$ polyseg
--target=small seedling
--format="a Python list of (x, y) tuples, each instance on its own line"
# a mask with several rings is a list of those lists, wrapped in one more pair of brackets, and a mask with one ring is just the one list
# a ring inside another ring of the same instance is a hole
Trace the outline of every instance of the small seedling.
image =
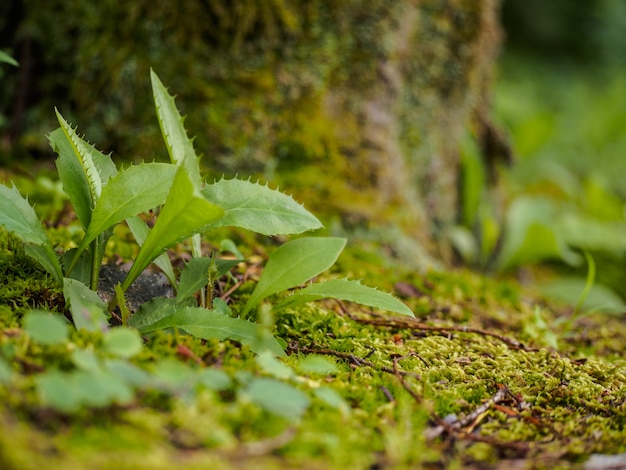
[[(31, 206), (15, 187), (0, 186), (0, 224), (22, 240), (27, 253), (39, 262), (61, 285), (75, 326), (89, 330), (106, 330), (114, 308), (119, 305), (123, 324), (136, 328), (142, 335), (163, 328), (178, 328), (200, 338), (234, 339), (248, 345), (256, 352), (268, 350), (277, 355), (284, 355), (282, 348), (266, 327), (247, 319), (264, 299), (307, 282), (333, 265), (346, 243), (346, 239), (331, 237), (301, 238), (285, 243), (271, 255), (255, 289), (243, 307), (215, 309), (210, 295), (208, 305), (198, 306), (194, 295), (213, 279), (224, 274), (232, 267), (232, 263), (201, 254), (200, 237), (215, 228), (227, 226), (243, 228), (266, 236), (296, 234), (320, 228), (320, 221), (289, 196), (263, 185), (240, 179), (224, 179), (205, 185), (200, 174), (199, 161), (174, 101), (155, 73), (150, 72), (158, 121), (172, 163), (144, 163), (119, 170), (110, 158), (85, 141), (56, 109), (56, 116), (61, 127), (50, 134), (49, 139), (58, 157), (56, 165), (60, 179), (84, 230), (84, 236), (76, 248), (62, 253), (53, 246)], [(330, 297), (354, 302), (406, 315), (413, 315), (408, 307), (390, 295), (345, 279), (336, 279), (306, 287), (278, 303), (274, 311), (301, 303)], [(140, 248), (124, 281), (117, 286), (115, 298), (107, 305), (96, 294), (106, 245), (115, 225), (127, 223)], [(175, 298), (156, 298), (144, 304), (133, 314), (126, 308), (124, 297), (129, 287), (151, 263), (157, 265), (167, 277), (177, 294)], [(190, 238), (194, 257), (180, 273), (176, 273), (167, 255), (168, 248)], [(140, 215), (152, 210), (158, 215), (152, 228), (148, 227)]]

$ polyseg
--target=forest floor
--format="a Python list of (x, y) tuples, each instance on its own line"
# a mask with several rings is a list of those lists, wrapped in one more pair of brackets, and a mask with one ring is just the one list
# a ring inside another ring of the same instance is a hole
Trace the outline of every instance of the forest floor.
[[(72, 331), (67, 343), (51, 345), (37, 343), (25, 332), (22, 317), (32, 308), (64, 312), (61, 289), (30, 261), (11, 237), (0, 234), (0, 466), (3, 470), (56, 469), (241, 469), (301, 468), (305, 469), (488, 468), (576, 468), (595, 469), (626, 468), (626, 324), (622, 318), (597, 314), (572, 319), (572, 308), (550, 305), (512, 280), (497, 280), (464, 270), (418, 273), (382, 259), (374, 247), (351, 245), (341, 257), (332, 275), (350, 276), (395, 293), (410, 306), (417, 318), (400, 317), (341, 302), (320, 302), (282, 311), (273, 319), (275, 336), (283, 342), (288, 356), (283, 360), (257, 355), (233, 341), (205, 341), (177, 332), (163, 332), (147, 337), (141, 351), (123, 363), (111, 355), (101, 333)], [(60, 379), (93, 388), (77, 407), (71, 387), (61, 398), (45, 396), (50, 370)], [(105, 368), (124, 370), (132, 387), (95, 380)], [(112, 388), (113, 399), (98, 401), (104, 387)], [(238, 270), (259, 269), (253, 263), (242, 263)], [(269, 393), (260, 393), (261, 384), (268, 387)]]

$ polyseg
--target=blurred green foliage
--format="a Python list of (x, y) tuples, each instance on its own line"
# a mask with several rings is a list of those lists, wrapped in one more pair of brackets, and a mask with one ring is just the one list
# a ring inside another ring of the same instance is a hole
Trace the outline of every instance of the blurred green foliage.
[(465, 194), (463, 212), (463, 225), (453, 232), (454, 241), (465, 260), (479, 267), (501, 271), (535, 263), (549, 263), (561, 278), (543, 286), (549, 295), (576, 304), (584, 288), (588, 266), (581, 254), (588, 251), (597, 265), (595, 284), (583, 308), (588, 311), (600, 309), (616, 312), (624, 312), (624, 303), (614, 292), (626, 299), (626, 157), (626, 71), (614, 64), (608, 68), (587, 70), (576, 65), (551, 64), (539, 59), (509, 52), (500, 68), (500, 76), (494, 91), (494, 105), (497, 118), (509, 131), (517, 163), (501, 174), (500, 193), (504, 200), (503, 207), (497, 207), (488, 186), (478, 151), (470, 137), (464, 147), (462, 158)]
[(504, 271), (539, 263), (548, 264), (559, 276), (553, 282), (541, 284), (545, 293), (578, 306), (585, 312), (601, 310), (617, 313), (626, 312), (626, 160), (626, 61), (625, 43), (618, 32), (625, 30), (626, 4), (609, 0), (595, 0), (573, 7), (570, 2), (558, 0), (551, 2), (505, 0), (503, 11), (503, 23), (507, 32), (507, 46), (494, 89), (494, 110), (497, 120), (507, 128), (516, 163), (504, 172), (496, 188), (490, 187), (481, 154), (472, 136), (468, 135), (461, 156), (463, 198), (461, 210), (461, 225), (452, 230), (451, 237), (458, 252), (466, 262), (482, 269)]
[[(525, 212), (537, 221), (541, 210), (549, 211), (540, 223), (553, 233), (562, 248), (552, 256), (568, 262), (575, 268), (564, 273), (584, 277), (585, 263), (575, 263), (568, 248), (590, 251), (598, 266), (597, 280), (626, 296), (626, 182), (626, 107), (626, 72), (614, 69), (611, 73), (565, 73), (545, 65), (525, 62), (521, 64), (512, 64), (498, 86), (496, 104), (497, 113), (512, 131), (513, 144), (518, 154), (519, 162), (506, 177), (508, 197), (518, 202), (523, 197), (532, 197), (533, 202)], [(508, 211), (507, 228), (509, 235), (519, 236), (520, 218)], [(537, 239), (526, 237), (526, 242), (535, 247), (539, 244)]]

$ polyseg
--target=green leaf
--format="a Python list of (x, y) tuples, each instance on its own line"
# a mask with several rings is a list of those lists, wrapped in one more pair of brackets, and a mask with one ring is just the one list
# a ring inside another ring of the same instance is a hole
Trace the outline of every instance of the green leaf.
[[(211, 264), (211, 258), (207, 257), (200, 257), (198, 258), (192, 258), (185, 266), (181, 273), (179, 285), (176, 298), (179, 302), (190, 297), (208, 284), (208, 270)], [(234, 266), (243, 260), (225, 260), (217, 259), (216, 264), (217, 270), (216, 277), (219, 277), (226, 273)]]
[(520, 197), (513, 202), (507, 213), (505, 230), (506, 236), (498, 261), (499, 269), (506, 269), (516, 266), (552, 259), (560, 259), (569, 264), (574, 266), (580, 263), (581, 259), (579, 255), (571, 250), (558, 230), (557, 220), (557, 208), (553, 202), (545, 198), (537, 197)]
[[(127, 224), (139, 246), (142, 246), (150, 231), (150, 230), (146, 223), (137, 216), (126, 219)], [(160, 268), (167, 278), (171, 286), (176, 290), (178, 289), (178, 282), (170, 259), (167, 253), (165, 252), (153, 260), (153, 263)]]
[[(285, 356), (284, 351), (266, 328), (261, 325), (241, 319), (229, 317), (217, 312), (197, 307), (182, 307), (169, 304), (169, 314), (151, 323), (145, 318), (133, 324), (142, 334), (161, 329), (174, 328), (179, 328), (199, 338), (206, 339), (215, 339), (219, 340), (232, 339), (250, 347), (253, 352), (260, 353), (267, 350), (278, 356)], [(164, 313), (168, 307), (163, 305), (160, 315)]]
[(79, 137), (75, 130), (67, 123), (55, 107), (57, 119), (60, 125), (69, 147), (64, 147), (70, 150), (66, 153), (69, 159), (71, 154), (80, 163), (80, 170), (87, 184), (89, 195), (90, 207), (94, 207), (101, 193), (103, 184), (103, 179), (100, 174), (96, 165), (94, 157), (96, 153), (94, 147)]
[(124, 405), (132, 402), (134, 395), (132, 388), (121, 380), (116, 376), (103, 370), (93, 372), (88, 372), (78, 371), (71, 374), (71, 380), (79, 394), (79, 399), (82, 405), (101, 408), (114, 404)]
[(30, 244), (26, 243), (24, 246), (26, 254), (40, 263), (54, 278), (59, 284), (62, 283), (63, 276), (59, 260), (51, 246)]
[(224, 372), (225, 371), (214, 369), (203, 369), (197, 373), (197, 377), (198, 383), (212, 390), (217, 391), (223, 391), (229, 389), (232, 385), (232, 381), (229, 375)]
[(294, 234), (323, 227), (319, 220), (291, 197), (278, 191), (262, 185), (248, 181), (234, 179), (230, 180), (221, 180), (205, 186), (202, 191), (206, 198), (225, 210), (225, 216), (213, 224), (211, 228), (226, 226), (234, 226), (244, 228), (264, 235), (287, 234)]
[(115, 297), (118, 307), (120, 311), (122, 324), (123, 326), (127, 326), (128, 320), (130, 316), (130, 311), (128, 307), (124, 293), (121, 288), (121, 284), (117, 283), (114, 288), (115, 292)]
[(200, 188), (202, 183), (200, 175), (199, 160), (195, 153), (191, 139), (188, 137), (183, 124), (184, 119), (181, 116), (175, 104), (174, 98), (168, 94), (167, 90), (160, 80), (155, 72), (151, 69), (150, 74), (156, 111), (163, 138), (166, 144), (171, 161), (186, 168), (195, 188)]
[(176, 172), (176, 167), (170, 164), (158, 163), (150, 163), (139, 166), (134, 166), (120, 172), (111, 178), (103, 188), (92, 214), (90, 222), (85, 235), (78, 248), (78, 254), (100, 234), (109, 228), (126, 219), (161, 205), (165, 202), (172, 181)]
[(361, 284), (359, 282), (345, 279), (336, 279), (310, 285), (287, 298), (274, 307), (274, 311), (304, 303), (329, 298), (337, 299), (361, 304), (366, 306), (414, 317), (413, 312), (402, 302), (390, 294)]
[(293, 386), (270, 378), (254, 378), (245, 392), (245, 395), (253, 402), (266, 411), (292, 421), (298, 421), (310, 405), (310, 399), (304, 393)]
[(68, 339), (69, 331), (67, 323), (59, 314), (54, 314), (43, 311), (34, 310), (27, 313), (24, 317), (24, 329), (33, 340), (44, 345), (55, 345), (64, 343)]
[(71, 354), (71, 358), (74, 365), (79, 369), (83, 371), (92, 372), (96, 372), (102, 370), (102, 367), (97, 355), (93, 349), (75, 349)]
[(5, 386), (10, 384), (14, 379), (16, 375), (12, 368), (10, 364), (4, 360), (5, 359), (0, 358), (0, 384)]
[(263, 371), (272, 376), (279, 379), (290, 379), (296, 376), (294, 372), (290, 367), (279, 360), (270, 352), (266, 351), (261, 353), (257, 356), (256, 361)]
[[(590, 287), (587, 280), (583, 278), (563, 277), (551, 281), (544, 284), (541, 288), (542, 294), (558, 301), (567, 303), (573, 306), (582, 300), (582, 304), (577, 307), (582, 315), (594, 312), (603, 312), (611, 314), (623, 315), (626, 314), (626, 304), (623, 299), (609, 288), (601, 284), (597, 283)], [(587, 290), (585, 298), (581, 299), (581, 294)]]
[(313, 391), (314, 395), (329, 406), (342, 412), (347, 414), (351, 410), (349, 405), (338, 392), (328, 387), (319, 387)]
[(136, 278), (154, 259), (171, 246), (194, 234), (204, 231), (208, 225), (223, 216), (223, 210), (204, 199), (200, 193), (195, 190), (186, 170), (181, 167), (177, 172), (162, 210), (153, 228), (148, 235), (137, 256), (122, 286), (124, 292)]
[(25, 198), (23, 198), (15, 186), (11, 188), (0, 184), (0, 225), (13, 233), (23, 241), (30, 244), (52, 246), (34, 210)]
[[(172, 298), (156, 297), (142, 304), (139, 308), (129, 319), (128, 326), (135, 328), (141, 333), (145, 333), (150, 326), (163, 318), (172, 314), (178, 307), (177, 300)], [(187, 305), (190, 306), (198, 306), (194, 302), (194, 305)]]
[(120, 379), (123, 382), (133, 387), (146, 388), (151, 384), (152, 379), (149, 373), (133, 364), (129, 363), (127, 360), (117, 359), (105, 359), (103, 365), (103, 369)]
[(14, 66), (19, 66), (18, 62), (11, 56), (7, 53), (3, 51), (0, 51), (0, 62), (5, 63), (7, 63)]
[(134, 356), (141, 351), (143, 344), (142, 340), (137, 331), (133, 329), (123, 328), (122, 327), (109, 330), (105, 335), (104, 340), (104, 349), (109, 353), (118, 357), (127, 358)]
[[(75, 260), (76, 248), (72, 248), (63, 253), (62, 258), (62, 263), (66, 271), (66, 276), (79, 281), (87, 285), (91, 282), (92, 268), (92, 257), (88, 250), (83, 252), (78, 258), (79, 259)], [(69, 275), (67, 273), (67, 267), (74, 263), (73, 269)]]
[(35, 380), (40, 402), (43, 406), (51, 407), (62, 412), (69, 413), (77, 411), (81, 405), (80, 394), (72, 380), (68, 380), (68, 374), (64, 374), (56, 370), (52, 370), (39, 375)]
[(58, 260), (52, 249), (52, 245), (35, 212), (28, 202), (19, 192), (15, 186), (11, 188), (0, 184), (0, 226), (13, 233), (27, 244), (27, 254), (38, 261), (61, 283), (62, 271)]
[(270, 256), (257, 285), (245, 306), (242, 315), (244, 316), (262, 300), (266, 297), (304, 283), (332, 266), (347, 242), (344, 238), (328, 237), (319, 238), (302, 238), (290, 241), (281, 246)]
[(64, 277), (63, 282), (64, 297), (69, 304), (69, 308), (75, 325), (78, 330), (85, 329), (88, 331), (104, 331), (108, 328), (107, 324), (106, 305), (98, 296), (96, 292), (90, 290), (87, 286), (76, 280)]
[[(76, 155), (74, 146), (71, 141), (60, 127), (50, 134), (48, 138), (51, 146), (58, 156), (55, 162), (64, 190), (69, 197), (80, 221), (85, 229), (89, 225), (91, 217), (91, 211), (94, 205), (88, 179), (80, 157)], [(81, 147), (87, 148), (100, 179), (103, 184), (112, 176), (116, 174), (117, 170), (114, 163), (109, 156), (103, 154), (90, 144), (81, 141)]]
[(155, 385), (160, 389), (171, 393), (175, 392), (188, 391), (194, 387), (196, 376), (195, 371), (191, 369), (188, 365), (172, 358), (166, 358), (160, 360), (153, 365), (153, 374), (156, 381)]
[(337, 364), (332, 359), (320, 355), (310, 354), (305, 356), (299, 364), (298, 369), (302, 372), (306, 373), (326, 375), (338, 372)]

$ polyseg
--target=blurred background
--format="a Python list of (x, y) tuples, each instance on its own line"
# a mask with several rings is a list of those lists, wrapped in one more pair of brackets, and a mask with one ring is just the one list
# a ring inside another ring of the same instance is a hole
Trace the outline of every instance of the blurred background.
[[(574, 5), (568, 1), (508, 0), (503, 3), (502, 23), (506, 33), (505, 48), (499, 64), (493, 104), (499, 120), (508, 131), (518, 160), (506, 175), (508, 244), (503, 262), (509, 266), (540, 262), (547, 263), (560, 275), (558, 280), (543, 284), (545, 291), (574, 303), (584, 299), (588, 309), (603, 308), (609, 311), (624, 312), (623, 301), (626, 295), (626, 27), (626, 2), (618, 0), (592, 0)], [(579, 298), (590, 275), (589, 261), (580, 256), (586, 252), (595, 264), (594, 287), (586, 299)]]
[[(494, 186), (472, 128), (467, 129), (461, 150), (462, 180), (458, 222), (448, 233), (461, 263), (480, 271), (515, 276), (587, 311), (623, 312), (626, 289), (626, 2), (619, 0), (589, 0), (574, 4), (568, 0), (504, 0), (500, 11), (504, 37), (490, 97), (494, 120), (509, 140), (514, 164), (498, 171), (498, 183)], [(159, 13), (169, 2), (131, 2), (121, 16), (118, 1), (86, 2), (50, 0), (45, 8), (35, 8), (35, 2), (10, 0), (0, 5), (0, 48), (19, 61), (19, 68), (4, 63), (0, 68), (0, 163), (28, 173), (28, 162), (52, 158), (45, 136), (56, 127), (52, 108), (59, 105), (70, 122), (80, 123), (81, 131), (98, 147), (126, 159), (160, 157), (160, 131), (155, 127), (147, 75), (143, 88), (138, 88), (134, 76), (154, 63), (169, 64), (163, 78), (171, 91), (185, 90), (178, 101), (185, 113), (189, 113), (188, 128), (206, 130), (197, 134), (196, 146), (205, 153), (229, 154), (222, 148), (215, 148), (215, 142), (226, 142), (228, 149), (237, 149), (236, 157), (217, 160), (215, 173), (263, 173), (272, 167), (258, 149), (263, 148), (267, 134), (284, 132), (266, 127), (253, 105), (241, 123), (254, 130), (252, 142), (240, 146), (238, 130), (229, 124), (229, 103), (252, 99), (238, 96), (236, 85), (250, 85), (257, 94), (272, 86), (274, 77), (253, 77), (253, 58), (239, 65), (238, 83), (218, 89), (207, 86), (205, 76), (220, 81), (222, 66), (232, 60), (228, 54), (212, 55), (212, 47), (228, 34), (233, 53), (247, 44), (258, 27), (266, 31), (265, 41), (288, 41), (297, 21), (284, 9), (273, 8), (271, 15), (259, 10), (249, 27), (245, 25), (254, 2), (242, 2), (233, 19), (221, 14), (220, 2), (211, 2), (211, 18), (197, 14), (194, 5), (204, 2), (184, 2), (165, 17)], [(323, 51), (333, 51), (335, 37), (321, 33), (313, 38), (322, 45), (320, 56), (309, 59), (323, 64), (330, 58)], [(295, 114), (310, 134), (310, 149), (322, 144), (315, 136), (328, 130), (311, 128), (305, 118)], [(275, 151), (278, 161), (294, 154), (290, 139)], [(143, 55), (130, 57), (127, 49), (109, 46), (142, 44)], [(190, 113), (194, 103), (210, 99), (214, 107)], [(40, 190), (58, 191), (53, 181), (38, 179)], [(304, 77), (305, 87), (315, 88), (321, 77)], [(211, 21), (221, 24), (219, 30), (205, 26)], [(168, 33), (165, 41), (155, 40), (163, 30)], [(303, 90), (286, 84), (295, 95)]]

